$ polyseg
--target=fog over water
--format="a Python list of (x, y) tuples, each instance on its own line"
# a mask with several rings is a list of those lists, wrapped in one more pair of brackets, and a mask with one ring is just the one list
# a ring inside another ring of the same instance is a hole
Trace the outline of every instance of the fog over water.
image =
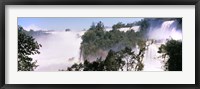
[[(34, 70), (37, 71), (57, 71), (60, 69), (65, 69), (75, 63), (79, 63), (83, 60), (80, 59), (80, 51), (81, 41), (82, 43), (81, 35), (83, 35), (85, 31), (53, 31), (51, 32), (46, 32), (50, 34), (49, 35), (39, 36), (40, 37), (35, 37), (37, 42), (43, 46), (39, 49), (40, 53), (41, 54), (32, 55), (31, 57), (35, 60), (37, 60), (37, 65), (40, 65)], [(158, 49), (162, 43), (165, 43), (167, 39), (174, 38), (172, 39), (181, 40), (182, 38), (182, 32), (176, 28), (176, 22), (172, 20), (173, 21), (166, 21), (162, 23), (158, 23), (161, 25), (158, 27), (150, 27), (148, 37), (149, 39), (153, 39), (158, 41), (160, 42), (147, 41), (147, 43), (148, 47), (146, 49), (143, 62), (144, 63), (144, 67), (143, 71), (164, 71), (163, 66), (164, 65), (163, 60), (165, 60), (161, 58), (157, 58), (162, 55), (158, 53), (157, 54)]]
[(59, 32), (49, 32), (48, 31), (49, 35), (41, 37), (37, 37), (36, 39), (42, 46), (39, 51), (42, 52), (38, 55), (34, 55), (32, 56), (34, 60), (37, 60), (37, 64), (40, 65), (34, 70), (37, 71), (57, 71), (60, 69), (65, 69), (70, 66), (75, 62), (79, 62), (81, 60), (79, 60), (80, 44), (82, 40), (77, 34), (81, 34), (84, 32), (72, 31), (64, 32), (66, 31), (61, 31)]

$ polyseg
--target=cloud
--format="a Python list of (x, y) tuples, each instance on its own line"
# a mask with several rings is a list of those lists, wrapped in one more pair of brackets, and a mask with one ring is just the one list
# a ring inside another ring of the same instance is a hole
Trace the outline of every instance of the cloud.
[(42, 28), (34, 24), (32, 24), (26, 27), (24, 27), (25, 30), (30, 31), (31, 29), (35, 31), (37, 31), (41, 30), (46, 31), (48, 29)]

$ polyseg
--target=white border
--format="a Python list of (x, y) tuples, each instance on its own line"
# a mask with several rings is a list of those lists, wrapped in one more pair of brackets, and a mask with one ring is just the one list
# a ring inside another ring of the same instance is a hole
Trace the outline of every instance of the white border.
[[(6, 5), (5, 16), (7, 17), (5, 18), (6, 24), (5, 28), (6, 34), (6, 62), (5, 83), (8, 84), (89, 84), (94, 84), (98, 83), (103, 84), (195, 84), (195, 5), (179, 5), (175, 6), (175, 5), (158, 6), (148, 5), (144, 6), (140, 5), (123, 5), (101, 6), (103, 5), (97, 6), (92, 6), (64, 5), (60, 6), (38, 5), (39, 6), (33, 5)], [(183, 25), (182, 23), (183, 29), (183, 72), (17, 72), (17, 17), (183, 17)]]

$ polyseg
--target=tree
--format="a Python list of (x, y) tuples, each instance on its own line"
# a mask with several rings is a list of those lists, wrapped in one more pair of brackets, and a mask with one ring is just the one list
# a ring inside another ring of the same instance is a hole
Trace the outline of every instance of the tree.
[(120, 28), (126, 27), (125, 24), (121, 23), (123, 22), (119, 22), (111, 27), (113, 28), (111, 29), (116, 30)]
[(132, 53), (132, 49), (127, 47), (124, 48), (126, 49), (121, 50), (117, 52), (116, 52), (112, 50), (109, 51), (107, 57), (103, 61), (101, 57), (96, 60), (97, 61), (90, 62), (87, 60), (84, 61), (82, 65), (82, 63), (78, 64), (76, 63), (72, 65), (73, 66), (67, 68), (68, 71), (117, 71), (122, 70), (120, 71), (125, 71), (124, 69), (126, 69), (126, 71), (133, 71), (131, 70), (140, 71), (142, 70), (144, 66), (142, 62), (142, 58), (144, 57), (144, 53), (145, 49), (140, 49), (140, 52), (137, 54), (134, 53), (134, 50)]
[(33, 37), (28, 35), (24, 32), (27, 32), (20, 26), (18, 26), (18, 71), (32, 71), (39, 65), (36, 65), (37, 61), (32, 62), (34, 61), (33, 60), (30, 56), (29, 58), (29, 55), (40, 54), (40, 52), (38, 51), (41, 46), (42, 48), (42, 45), (37, 43)]
[(89, 29), (90, 30), (95, 30), (96, 28), (95, 23), (93, 22)]
[(175, 40), (171, 39), (170, 41), (169, 39), (165, 45), (161, 45), (161, 47), (159, 49), (158, 53), (162, 53), (164, 58), (166, 58), (167, 55), (169, 57), (165, 64), (165, 70), (172, 71), (182, 71), (182, 42), (180, 41)]
[[(130, 48), (135, 47), (139, 40), (140, 36), (136, 35), (139, 33), (135, 33), (133, 30), (125, 32), (117, 30), (112, 30), (108, 32), (103, 30), (104, 28), (104, 26), (102, 22), (98, 22), (95, 26), (94, 22), (89, 29), (90, 30), (87, 30), (81, 38), (82, 38), (81, 47), (81, 55), (83, 55), (83, 58), (86, 59), (91, 59), (87, 56), (92, 55), (96, 55), (99, 51), (100, 50), (106, 51), (112, 49), (114, 51), (118, 51), (125, 48), (125, 47), (129, 47)], [(119, 21), (118, 25), (123, 26), (125, 26), (126, 25), (120, 22)]]
[[(68, 71), (81, 71), (83, 68), (83, 64), (82, 63), (78, 64), (76, 63), (74, 64), (70, 67), (67, 68)], [(60, 70), (63, 71), (65, 70)]]
[(116, 52), (115, 52), (111, 50), (109, 51), (104, 63), (105, 63), (105, 70), (110, 71), (116, 71), (120, 69), (120, 63), (117, 59), (117, 57)]
[(98, 30), (104, 30), (105, 29), (104, 25), (101, 21), (97, 23), (96, 28)]

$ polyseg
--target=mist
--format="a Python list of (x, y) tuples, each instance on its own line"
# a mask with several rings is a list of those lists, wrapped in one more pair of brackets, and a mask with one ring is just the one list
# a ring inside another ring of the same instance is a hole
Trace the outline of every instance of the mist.
[(147, 40), (146, 45), (147, 43), (147, 47), (145, 52), (144, 59), (143, 64), (144, 62), (144, 67), (143, 71), (164, 71), (164, 65), (168, 58), (162, 58), (160, 53), (158, 53), (158, 50), (161, 45), (161, 44), (165, 44), (167, 41), (167, 40), (171, 39), (178, 40), (182, 40), (182, 29), (180, 29), (176, 26), (178, 26), (178, 22), (174, 20), (167, 20), (169, 21), (165, 21), (161, 22), (162, 21), (154, 22), (150, 22), (150, 27), (147, 29), (149, 30), (148, 35), (148, 39), (150, 39), (151, 40)]
[[(40, 53), (41, 54), (31, 55), (31, 57), (35, 60), (37, 60), (37, 65), (40, 65), (33, 71), (58, 71), (64, 69), (66, 69), (75, 63), (80, 63), (83, 61), (81, 52), (80, 48), (82, 40), (81, 37), (84, 33), (86, 31), (52, 31), (50, 32), (45, 32), (49, 34), (47, 35), (43, 35), (34, 37), (38, 43), (42, 45), (43, 46), (39, 49)], [(143, 63), (144, 63), (144, 67), (143, 71), (164, 71), (163, 66), (164, 66), (164, 62), (162, 62), (166, 59), (160, 58), (161, 54), (158, 53), (158, 50), (162, 43), (163, 44), (169, 39), (182, 40), (182, 29), (181, 29), (177, 27), (178, 23), (176, 20), (169, 20), (163, 21), (159, 20), (155, 21), (156, 20), (150, 20), (149, 22), (148, 33), (146, 34), (148, 39), (146, 43), (147, 46), (145, 52)], [(109, 50), (111, 49), (115, 51), (118, 51), (124, 48), (124, 45), (123, 45), (119, 43), (114, 46), (108, 50), (98, 50), (96, 54), (94, 55), (88, 55), (89, 59), (89, 61), (94, 61), (98, 58), (103, 57), (101, 58), (105, 59), (107, 55)], [(133, 50), (138, 52), (139, 49), (137, 44), (136, 46)], [(135, 31), (139, 31), (139, 25)], [(123, 29), (120, 30), (124, 31)]]
[(178, 26), (178, 22), (174, 20), (167, 20), (169, 21), (165, 21), (161, 22), (162, 21), (154, 22), (149, 22), (150, 26), (148, 29), (149, 31), (148, 35), (148, 39), (162, 40), (171, 39), (171, 38), (177, 40), (181, 40), (182, 38), (182, 30), (177, 27)]
[(80, 47), (82, 39), (81, 38), (78, 34), (83, 34), (83, 32), (81, 30), (80, 32), (76, 31), (67, 31), (69, 32), (62, 31), (56, 32), (57, 31), (53, 32), (47, 32), (50, 34), (43, 36), (35, 37), (37, 42), (41, 44), (43, 46), (39, 49), (40, 53), (41, 54), (33, 55), (32, 54), (32, 58), (35, 60), (37, 60), (37, 65), (40, 65), (34, 70), (37, 71), (57, 71), (60, 69), (65, 69), (70, 66), (74, 63), (77, 63), (81, 61), (79, 60), (80, 54)]

